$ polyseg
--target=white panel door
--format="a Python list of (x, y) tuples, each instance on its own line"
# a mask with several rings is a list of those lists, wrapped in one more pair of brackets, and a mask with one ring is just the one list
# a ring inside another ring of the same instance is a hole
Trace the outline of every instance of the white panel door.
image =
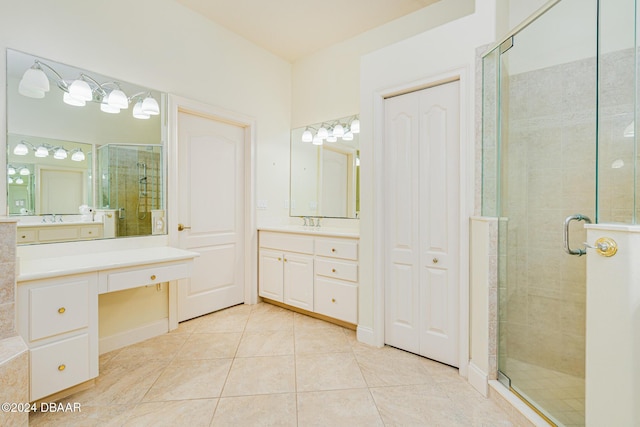
[(179, 222), (186, 227), (179, 235), (180, 247), (201, 254), (195, 261), (191, 278), (180, 282), (178, 288), (178, 320), (182, 321), (244, 302), (244, 270), (243, 266), (244, 240), (244, 150), (245, 128), (225, 122), (181, 112), (178, 118), (178, 171)]
[(314, 281), (313, 256), (309, 255), (300, 254), (284, 253), (284, 303), (290, 305), (311, 311), (314, 309), (313, 301), (314, 293)]
[(386, 177), (385, 240), (385, 343), (455, 366), (458, 366), (458, 320), (459, 316), (458, 297), (458, 261), (457, 257), (459, 232), (459, 82), (453, 82), (385, 100), (385, 173)]
[(260, 249), (259, 254), (259, 296), (271, 299), (279, 302), (283, 302), (284, 277), (283, 264), (283, 252), (266, 249)]

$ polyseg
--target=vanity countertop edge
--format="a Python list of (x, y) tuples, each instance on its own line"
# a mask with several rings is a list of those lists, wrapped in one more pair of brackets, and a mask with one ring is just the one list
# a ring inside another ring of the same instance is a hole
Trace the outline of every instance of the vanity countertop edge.
[(319, 236), (335, 237), (356, 238), (360, 237), (359, 231), (354, 229), (334, 227), (316, 227), (293, 225), (285, 225), (281, 226), (262, 226), (257, 229), (260, 231), (267, 231), (288, 233), (303, 234)]
[(168, 246), (143, 248), (99, 252), (77, 255), (29, 259), (20, 259), (19, 266), (19, 271), (16, 279), (19, 283), (29, 281), (54, 277), (115, 269), (129, 267), (188, 260), (198, 257), (198, 253)]

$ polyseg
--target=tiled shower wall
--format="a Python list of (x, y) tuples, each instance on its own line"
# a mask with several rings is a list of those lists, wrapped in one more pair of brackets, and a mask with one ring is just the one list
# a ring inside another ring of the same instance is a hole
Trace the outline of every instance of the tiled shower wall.
[[(146, 151), (142, 148), (115, 146), (108, 147), (110, 183), (108, 196), (111, 209), (124, 209), (118, 223), (118, 236), (127, 236), (147, 235), (151, 234), (151, 210), (161, 209), (162, 193), (161, 158), (159, 153), (152, 151)], [(140, 181), (138, 163), (145, 163), (147, 167), (147, 182), (146, 191), (143, 195), (144, 188)]]
[[(596, 103), (596, 62), (593, 58), (515, 75), (503, 81), (503, 99), (508, 100), (503, 107), (503, 140), (501, 153), (503, 162), (502, 199), (502, 217), (499, 222), (502, 252), (500, 256), (500, 289), (501, 331), (499, 356), (501, 366), (505, 358), (511, 358), (537, 365), (554, 367), (557, 371), (579, 376), (584, 376), (585, 334), (585, 258), (567, 255), (562, 248), (564, 218), (579, 212), (593, 218), (595, 213)], [(586, 237), (581, 226), (573, 226), (571, 244), (580, 248)]]

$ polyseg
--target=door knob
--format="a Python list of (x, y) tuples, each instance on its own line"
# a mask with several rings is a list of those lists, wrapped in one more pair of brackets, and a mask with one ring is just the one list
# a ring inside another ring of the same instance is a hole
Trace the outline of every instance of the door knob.
[(179, 223), (178, 226), (178, 231), (182, 231), (186, 229), (191, 229), (191, 227), (189, 226), (185, 226), (181, 223)]

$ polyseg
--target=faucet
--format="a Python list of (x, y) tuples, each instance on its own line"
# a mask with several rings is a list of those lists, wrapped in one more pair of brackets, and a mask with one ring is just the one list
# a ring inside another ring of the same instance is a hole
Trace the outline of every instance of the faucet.
[(303, 226), (307, 227), (305, 226), (309, 225), (307, 223), (307, 217), (301, 217), (303, 220)]
[(319, 216), (316, 220), (316, 227), (320, 227), (320, 222), (321, 218)]
[(313, 217), (309, 217), (309, 226), (313, 227), (314, 226), (314, 222)]

